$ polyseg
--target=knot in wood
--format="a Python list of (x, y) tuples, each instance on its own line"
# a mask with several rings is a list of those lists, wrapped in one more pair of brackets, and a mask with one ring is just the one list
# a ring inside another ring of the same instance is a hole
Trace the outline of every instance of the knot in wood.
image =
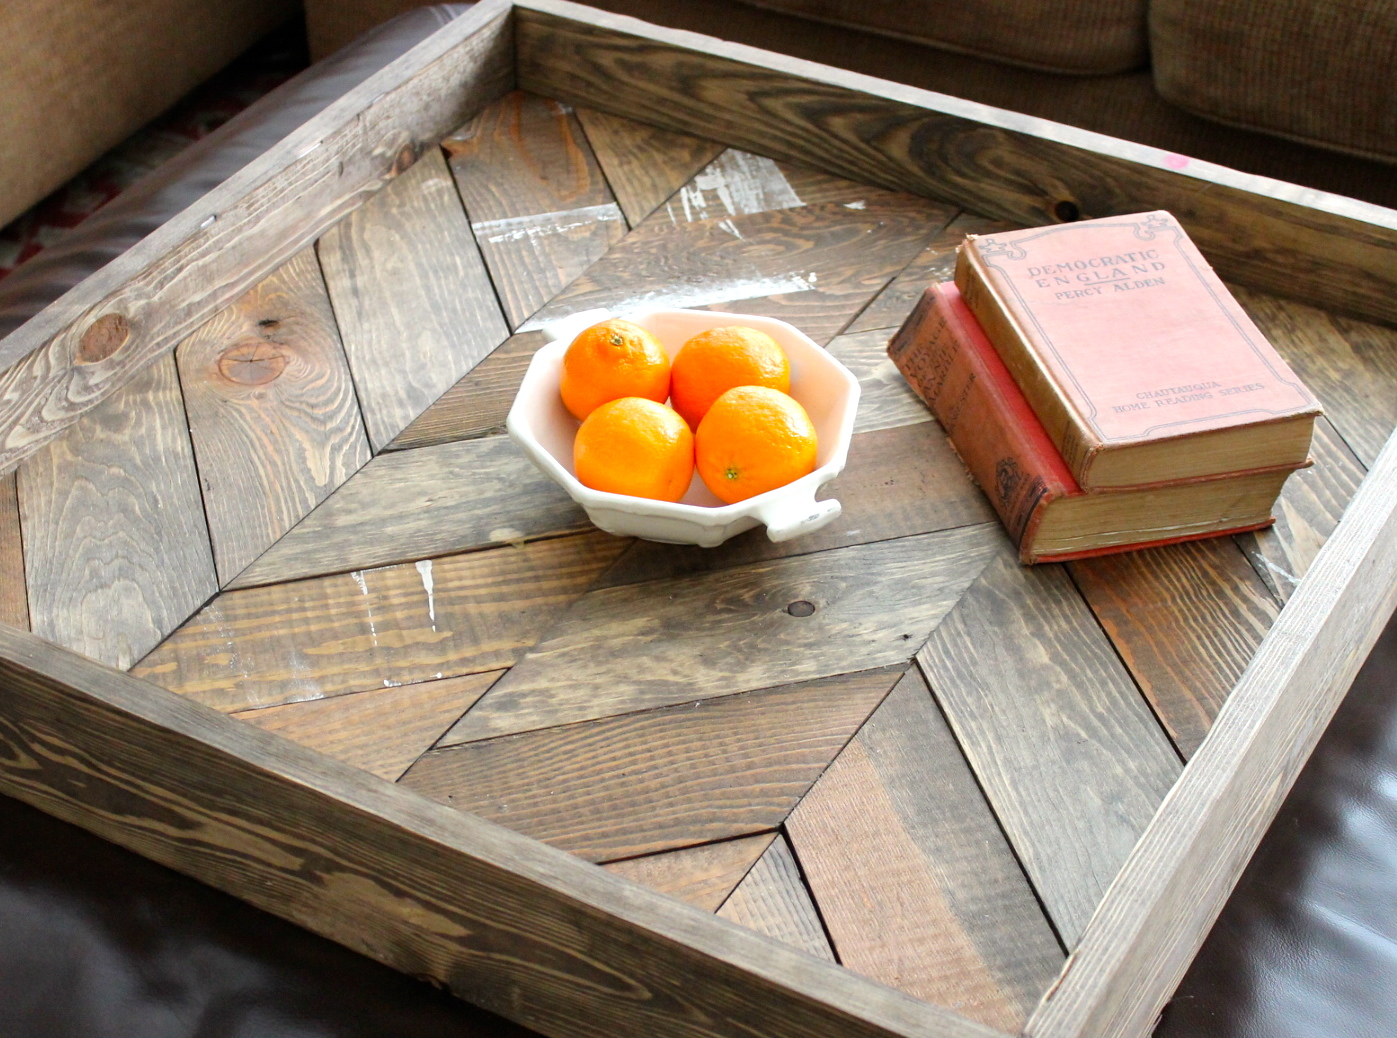
[(247, 386), (256, 386), (270, 383), (282, 374), (290, 360), (288, 351), (279, 344), (264, 341), (248, 340), (231, 346), (220, 355), (217, 362), (217, 368), (221, 376), (229, 382)]
[(130, 326), (128, 320), (120, 313), (110, 313), (99, 318), (88, 327), (79, 341), (77, 361), (84, 364), (96, 363), (112, 356), (130, 337)]
[(814, 604), (806, 600), (799, 600), (791, 602), (788, 606), (786, 610), (788, 614), (794, 617), (807, 617), (815, 614), (816, 608)]
[(395, 158), (390, 171), (390, 177), (396, 177), (407, 171), (418, 161), (420, 154), (418, 147), (411, 143), (402, 145)]

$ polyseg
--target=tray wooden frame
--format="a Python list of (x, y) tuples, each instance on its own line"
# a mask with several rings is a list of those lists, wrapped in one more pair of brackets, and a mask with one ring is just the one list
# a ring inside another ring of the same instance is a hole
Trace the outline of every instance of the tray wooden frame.
[[(0, 343), (0, 473), (9, 470), (355, 207), (487, 102), (515, 86), (804, 163), (839, 175), (953, 201), (990, 216), (1041, 224), (1072, 206), (1086, 216), (1168, 207), (1182, 220), (1227, 278), (1370, 320), (1397, 324), (1397, 212), (1199, 163), (1175, 171), (1165, 153), (1035, 119), (552, 0), (485, 0), (302, 127), (285, 141)], [(1000, 1033), (613, 876), (568, 854), (428, 800), (17, 630), (0, 627), (0, 790), (404, 971), (440, 980), (461, 996), (552, 1035), (990, 1037)], [(1042, 1038), (1143, 1036), (1170, 995), (1397, 601), (1397, 447), (1390, 441), (1121, 871), (1024, 1033)]]

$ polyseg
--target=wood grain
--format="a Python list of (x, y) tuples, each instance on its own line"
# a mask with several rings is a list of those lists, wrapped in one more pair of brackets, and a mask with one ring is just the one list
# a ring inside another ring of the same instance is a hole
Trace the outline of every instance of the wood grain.
[(349, 370), (313, 249), (306, 249), (200, 328), (177, 348), (176, 357), (220, 583), (226, 584), (368, 460), (370, 455)]
[(216, 592), (218, 587), (174, 360), (167, 356), (156, 362), (113, 397), (81, 418), (20, 468), (18, 478), (30, 618), (36, 635), (118, 668), (129, 668)]
[(1074, 580), (1184, 759), (1191, 757), (1207, 733), (1220, 708), (1280, 611), (1275, 600), (1236, 544), (1229, 538), (1217, 538), (1069, 563)]
[[(729, 694), (904, 662), (982, 569), (1001, 541), (997, 529), (978, 526), (915, 537), (855, 546), (698, 575), (595, 590), (582, 597), (551, 629), (549, 634), (457, 724), (448, 740), (465, 742)], [(786, 610), (794, 601), (814, 604), (815, 613), (799, 617)]]
[(859, 379), (861, 394), (855, 424), (855, 432), (865, 432), (934, 420), (931, 412), (912, 390), (887, 354), (887, 345), (892, 333), (885, 328), (862, 333), (839, 335), (828, 343), (827, 350)]
[(761, 933), (820, 958), (836, 961), (817, 910), (801, 877), (799, 868), (784, 837), (778, 834), (768, 848), (717, 911), (720, 917)]
[(694, 133), (865, 183), (934, 197), (983, 215), (1030, 227), (1056, 221), (1068, 202), (1073, 216), (1102, 217), (1158, 208), (1173, 212), (1224, 277), (1370, 320), (1397, 322), (1397, 214), (1376, 206), (1190, 160), (1177, 171), (1178, 158), (1160, 150), (926, 91), (610, 14), (598, 15), (563, 0), (521, 0), (517, 5), (518, 85), (540, 94), (649, 122), (673, 131)]
[(851, 970), (999, 1029), (1015, 1034), (1061, 965), (1064, 955), (970, 770), (918, 671), (912, 668), (792, 814), (786, 827), (842, 963)]
[(774, 832), (684, 848), (606, 864), (602, 867), (612, 874), (646, 886), (709, 912), (716, 911), (777, 838)]
[(966, 235), (999, 233), (1019, 229), (1019, 225), (985, 218), (971, 213), (961, 212), (953, 218), (927, 246), (868, 306), (850, 325), (846, 331), (853, 333), (901, 327), (928, 285), (953, 279), (957, 248)]
[(392, 440), (434, 401), (509, 335), (508, 330), (442, 153), (433, 148), (409, 170), (320, 238), (318, 252), (354, 379), (370, 441), (375, 453)]
[(498, 671), (371, 690), (327, 699), (307, 701), (234, 714), (237, 718), (392, 782), (397, 780), (503, 673)]
[(606, 251), (628, 228), (572, 109), (558, 102), (516, 90), (490, 106), (443, 142), (456, 183), (511, 328), (518, 326)]
[(1293, 301), (1239, 288), (1236, 296), (1269, 340), (1323, 404), (1327, 418), (1365, 466), (1371, 466), (1397, 423), (1397, 362), (1373, 363), (1369, 359), (1379, 351), (1358, 351), (1326, 312)]
[(721, 144), (686, 134), (673, 133), (648, 124), (583, 107), (576, 112), (603, 172), (630, 226), (636, 226), (724, 150)]
[(544, 342), (541, 331), (512, 335), (432, 404), (384, 449), (390, 450), (423, 447), (504, 431), (507, 415), (532, 356)]
[(751, 1038), (757, 1020), (764, 1038), (992, 1038), (996, 1032), (884, 988), (489, 823), (432, 803), (404, 789), (9, 628), (0, 632), (0, 791), (405, 972), (438, 980), (456, 995), (559, 1038), (589, 1038), (630, 1032), (688, 1038)]
[(1236, 540), (1277, 599), (1282, 602), (1287, 601), (1338, 523), (1364, 476), (1364, 467), (1327, 421), (1322, 418), (1316, 423), (1311, 452), (1316, 464), (1289, 477), (1273, 509), (1277, 522), (1269, 529), (1237, 536)]
[(1106, 889), (1180, 772), (1179, 758), (1061, 566), (1021, 567), (1007, 549), (992, 561), (916, 656), (997, 816), (1065, 945), (1073, 949)]
[(134, 673), (219, 710), (232, 712), (509, 667), (612, 560), (625, 542), (599, 532), (512, 547), (223, 593), (137, 666)]
[[(9, 470), (271, 273), (406, 168), (419, 153), (514, 84), (513, 29), (509, 0), (486, 0), (349, 91), (194, 204), (81, 283), (0, 343), (0, 474)], [(130, 331), (126, 341), (104, 361), (80, 364), (82, 339), (94, 324), (119, 316)]]
[[(461, 745), (455, 729), (406, 773), (401, 782), (421, 793), (593, 861), (616, 859), (775, 829), (900, 677), (901, 668), (862, 672), (735, 695)], [(631, 659), (630, 667), (653, 665)]]
[(15, 473), (0, 476), (0, 623), (26, 630), (30, 628), (20, 520)]
[(846, 470), (823, 491), (823, 496), (839, 499), (844, 511), (826, 528), (790, 541), (772, 543), (762, 528), (742, 534), (715, 548), (666, 545), (636, 540), (598, 581), (598, 586), (612, 586), (729, 568), (737, 565), (996, 521), (993, 511), (952, 450), (943, 431), (933, 421), (854, 435)]
[(559, 486), (542, 474), (507, 436), (493, 436), (407, 451), (385, 452), (370, 462), (291, 531), (242, 572), (232, 587), (247, 587), (449, 554), (589, 528), (585, 514)]

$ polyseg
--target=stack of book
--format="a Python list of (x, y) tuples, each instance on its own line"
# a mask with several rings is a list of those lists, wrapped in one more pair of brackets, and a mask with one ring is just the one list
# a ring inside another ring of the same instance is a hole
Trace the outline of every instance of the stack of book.
[(888, 349), (894, 363), (939, 420), (968, 469), (992, 502), (1026, 563), (1059, 561), (1262, 528), (1272, 523), (1271, 508), (1289, 474), (1306, 465), (1319, 403), (1264, 338), (1170, 213), (1154, 212), (967, 238), (959, 253), (954, 283), (931, 285)]

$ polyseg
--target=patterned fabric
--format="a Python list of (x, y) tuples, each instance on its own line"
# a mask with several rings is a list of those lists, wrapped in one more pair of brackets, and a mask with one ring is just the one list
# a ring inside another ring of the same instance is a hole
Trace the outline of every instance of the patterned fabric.
[(1397, 108), (1393, 97), (1394, 69), (1397, 65), (1397, 3), (1389, 0), (1152, 0), (1150, 7), (1151, 40), (1157, 88), (1165, 98), (1202, 116), (1387, 161), (1397, 161)]

